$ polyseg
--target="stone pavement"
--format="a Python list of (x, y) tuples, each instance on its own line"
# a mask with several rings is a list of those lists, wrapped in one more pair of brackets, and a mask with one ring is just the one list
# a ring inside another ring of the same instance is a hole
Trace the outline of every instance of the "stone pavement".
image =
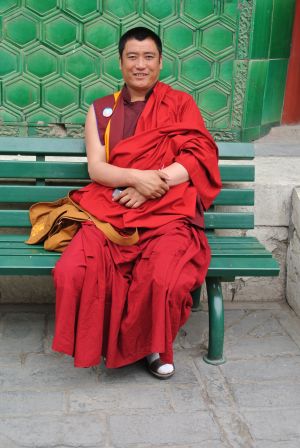
[(103, 365), (89, 369), (74, 369), (71, 358), (51, 352), (50, 345), (53, 332), (53, 307), (49, 305), (0, 305), (0, 448), (34, 447), (45, 448), (87, 447), (92, 448), (159, 448), (163, 447), (208, 448), (254, 447), (259, 448), (298, 448), (300, 444), (300, 321), (285, 303), (230, 304), (226, 306), (226, 348), (227, 364), (217, 367), (207, 365), (201, 360), (207, 345), (207, 312), (194, 313), (177, 339), (175, 352), (176, 374), (170, 381), (160, 381), (150, 376), (141, 363), (115, 370), (107, 370)]

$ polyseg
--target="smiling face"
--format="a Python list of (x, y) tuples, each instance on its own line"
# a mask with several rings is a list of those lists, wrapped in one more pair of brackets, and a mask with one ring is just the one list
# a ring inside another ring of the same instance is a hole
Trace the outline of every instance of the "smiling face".
[(130, 93), (132, 101), (143, 99), (148, 91), (156, 82), (158, 80), (160, 71), (162, 67), (162, 59), (155, 43), (151, 38), (147, 38), (141, 41), (135, 39), (131, 39), (126, 42), (120, 61), (120, 66), (124, 80)]

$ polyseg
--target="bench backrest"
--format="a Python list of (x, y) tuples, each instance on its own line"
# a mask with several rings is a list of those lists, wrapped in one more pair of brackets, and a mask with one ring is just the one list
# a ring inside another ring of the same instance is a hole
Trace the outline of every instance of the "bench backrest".
[[(28, 207), (33, 203), (43, 201), (53, 201), (64, 196), (72, 189), (77, 188), (89, 182), (85, 157), (85, 147), (83, 139), (64, 138), (10, 137), (0, 137), (0, 184), (0, 227), (29, 227)], [(248, 206), (254, 206), (254, 189), (249, 187), (248, 183), (254, 181), (254, 165), (243, 162), (254, 159), (254, 149), (251, 143), (218, 143), (220, 158), (220, 167), (223, 184), (222, 191), (216, 199), (212, 208), (205, 213), (205, 222), (207, 230), (220, 229), (250, 229), (254, 227), (254, 213), (248, 211)], [(231, 206), (247, 207), (247, 211), (231, 212)], [(7, 160), (3, 160), (3, 156), (7, 156)], [(218, 210), (221, 205), (223, 210)], [(230, 206), (230, 211), (225, 209)]]

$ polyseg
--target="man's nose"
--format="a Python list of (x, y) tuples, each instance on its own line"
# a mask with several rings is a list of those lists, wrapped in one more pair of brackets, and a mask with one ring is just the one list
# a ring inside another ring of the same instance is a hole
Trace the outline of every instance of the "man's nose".
[(136, 68), (141, 69), (145, 68), (145, 59), (141, 57), (139, 58), (137, 58), (136, 63)]

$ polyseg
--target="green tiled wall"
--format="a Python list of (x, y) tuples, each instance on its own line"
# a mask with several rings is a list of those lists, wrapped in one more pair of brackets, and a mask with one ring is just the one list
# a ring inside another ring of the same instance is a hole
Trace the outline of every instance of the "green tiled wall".
[(159, 33), (164, 43), (164, 66), (160, 76), (162, 80), (193, 95), (202, 112), (207, 125), (217, 139), (232, 140), (255, 138), (272, 124), (280, 120), (288, 58), (295, 0), (0, 0), (0, 134), (15, 135), (49, 135), (52, 124), (57, 123), (66, 129), (67, 135), (81, 134), (88, 105), (97, 97), (111, 93), (122, 85), (121, 73), (118, 67), (117, 44), (120, 35), (133, 26), (144, 25)]

